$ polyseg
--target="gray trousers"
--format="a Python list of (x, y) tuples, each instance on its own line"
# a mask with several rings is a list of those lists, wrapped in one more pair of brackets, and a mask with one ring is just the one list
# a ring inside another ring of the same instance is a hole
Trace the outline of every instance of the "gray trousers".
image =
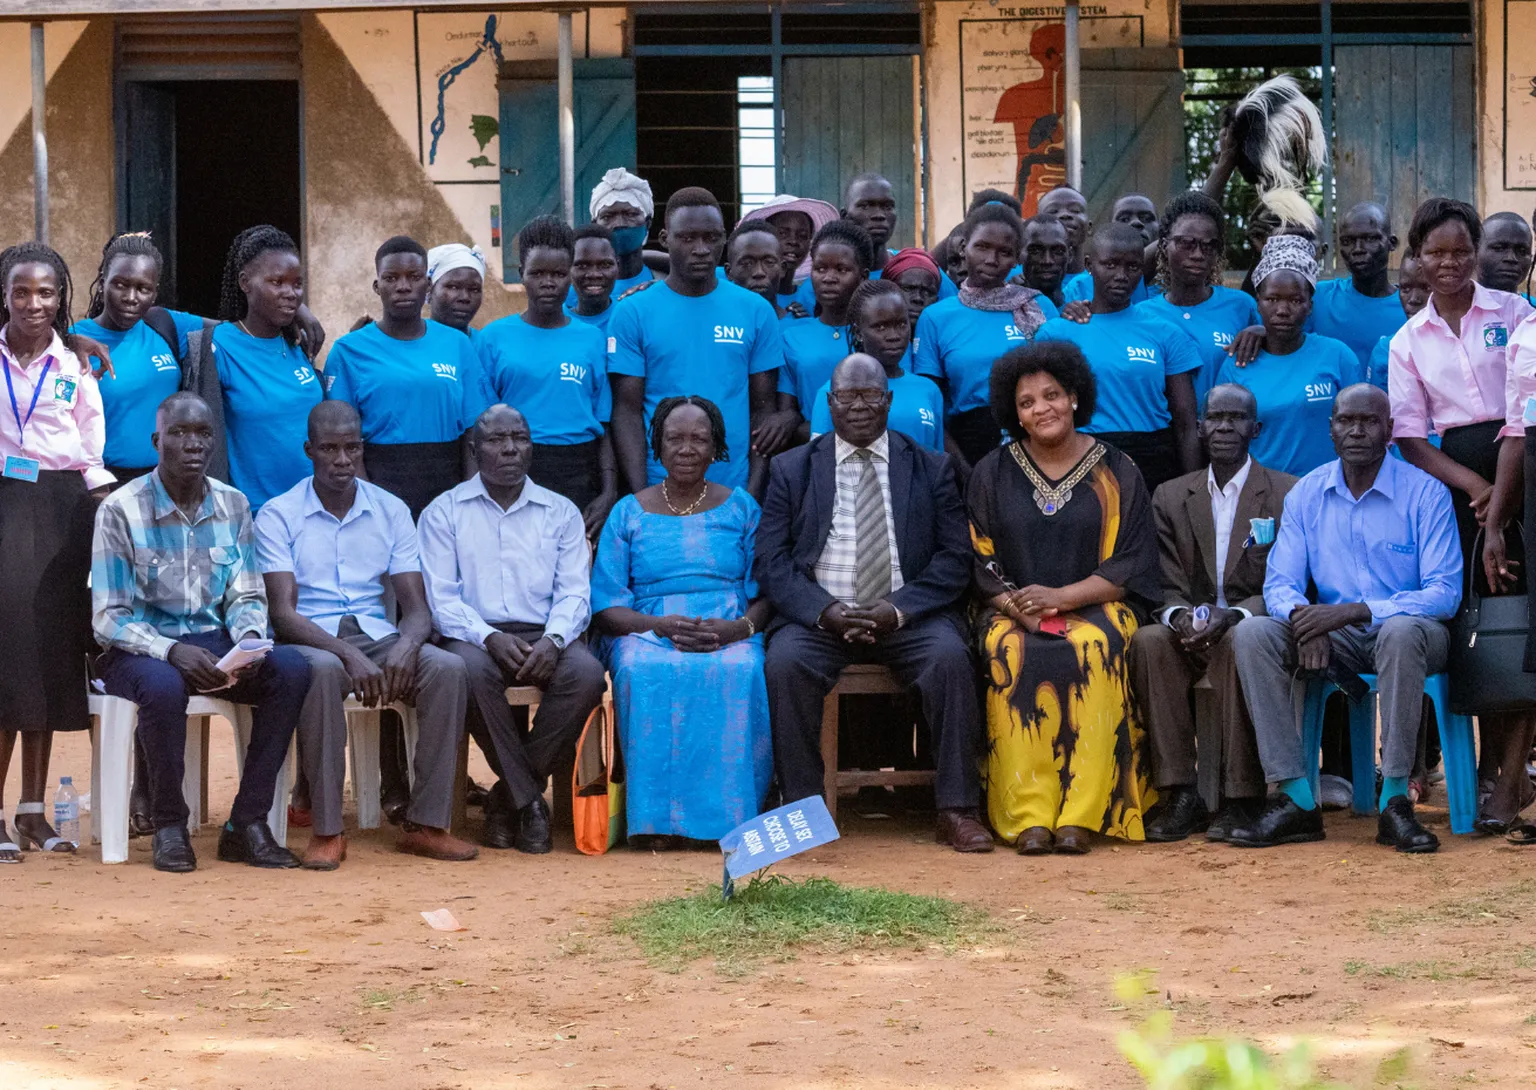
[[(1445, 670), (1450, 637), (1445, 624), (1431, 619), (1398, 615), (1387, 620), (1374, 630), (1352, 627), (1330, 633), (1333, 659), (1350, 671), (1377, 674), (1381, 726), (1382, 776), (1398, 778), (1410, 776), (1416, 754), (1426, 676)], [(1254, 617), (1241, 621), (1232, 635), (1239, 678), (1256, 731), (1259, 752), (1266, 780), (1273, 783), (1310, 775), (1302, 745), (1301, 712), (1305, 682), (1293, 677), (1294, 650), (1290, 623), (1271, 617)]]
[[(604, 668), (581, 641), (572, 642), (561, 652), (553, 676), (545, 688), (526, 739), (505, 697), (506, 688), (520, 683), (508, 676), (483, 648), (464, 641), (446, 640), (443, 647), (461, 660), (467, 669), (471, 699), (468, 709), (468, 727), (500, 781), (492, 790), (491, 809), (521, 809), (539, 798), (560, 754), (573, 748), (588, 718), (601, 701), (607, 686)], [(532, 643), (543, 636), (542, 626), (507, 621), (492, 626)]]
[[(469, 684), (463, 662), (456, 656), (428, 643), (419, 650), (416, 698), (418, 734), (413, 757), (414, 774), (406, 820), (424, 826), (443, 829), (450, 827), (459, 741), (463, 731)], [(310, 688), (300, 715), (297, 733), (301, 765), (309, 786), (314, 835), (329, 836), (343, 832), (342, 801), (347, 731), (343, 704), (352, 687), (341, 660), (331, 652), (307, 646), (290, 645), (308, 661), (311, 671)], [(380, 666), (399, 636), (376, 641), (360, 634), (341, 637)]]

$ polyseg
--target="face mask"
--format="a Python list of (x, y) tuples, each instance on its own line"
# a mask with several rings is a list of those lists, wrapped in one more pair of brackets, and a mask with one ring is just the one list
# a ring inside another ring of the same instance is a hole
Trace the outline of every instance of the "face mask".
[(643, 247), (647, 234), (647, 228), (643, 225), (619, 228), (612, 231), (612, 244), (616, 253), (621, 256), (636, 252)]

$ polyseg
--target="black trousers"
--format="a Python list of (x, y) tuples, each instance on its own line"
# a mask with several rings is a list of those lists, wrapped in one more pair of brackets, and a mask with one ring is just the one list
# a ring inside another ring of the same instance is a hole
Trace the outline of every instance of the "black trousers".
[(883, 664), (891, 669), (903, 685), (917, 688), (931, 732), (936, 759), (935, 802), (940, 809), (972, 808), (980, 805), (979, 760), (983, 735), (973, 662), (958, 620), (945, 615), (913, 621), (874, 645), (848, 643), (826, 631), (789, 623), (770, 634), (765, 669), (777, 771), (787, 802), (822, 793), (824, 770), (820, 747), (823, 704), (843, 667), (854, 664)]
[(1141, 473), (1149, 493), (1154, 492), (1161, 484), (1182, 475), (1172, 427), (1150, 432), (1111, 432), (1099, 433), (1093, 437), (1118, 449), (1132, 459)]

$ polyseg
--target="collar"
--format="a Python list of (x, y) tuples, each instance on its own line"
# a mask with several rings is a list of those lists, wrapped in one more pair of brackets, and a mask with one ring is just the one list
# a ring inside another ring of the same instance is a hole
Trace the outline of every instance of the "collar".
[(878, 461), (889, 462), (889, 432), (885, 431), (865, 448), (859, 448), (841, 438), (834, 433), (834, 455), (836, 464), (841, 465), (854, 455), (857, 450), (868, 449)]
[(1236, 495), (1241, 493), (1246, 485), (1253, 463), (1250, 455), (1245, 462), (1229, 481), (1225, 489), (1219, 488), (1216, 483), (1213, 470), (1208, 467), (1206, 483), (1209, 494), (1214, 498), (1219, 494), (1230, 493)]
[(1373, 492), (1379, 493), (1390, 501), (1395, 498), (1395, 487), (1399, 470), (1396, 460), (1389, 451), (1384, 459), (1370, 488), (1357, 499), (1350, 490), (1342, 472), (1342, 459), (1336, 459), (1329, 465), (1325, 491), (1334, 491), (1351, 504), (1358, 502)]
[[(158, 466), (149, 475), (153, 497), (153, 512), (155, 521), (160, 521), (180, 512), (180, 508), (170, 496), (162, 481)], [(194, 524), (214, 515), (214, 487), (212, 482), (205, 477), (204, 482), (204, 497), (197, 511), (196, 517), (191, 520)]]
[[(367, 489), (368, 482), (358, 479), (353, 503), (346, 515), (339, 521), (344, 525), (373, 511), (373, 505)], [(333, 518), (323, 505), (314, 486), (314, 478), (313, 474), (304, 481), (305, 488), (301, 512), (304, 519), (316, 514), (322, 514)]]
[(19, 372), (23, 373), (50, 360), (60, 365), (61, 371), (66, 355), (72, 356), (65, 347), (57, 331), (53, 331), (51, 341), (46, 350), (25, 367), (20, 364), (9, 344), (9, 325), (7, 322), (0, 330), (0, 351), (8, 364), (14, 364)]
[[(1473, 280), (1473, 299), (1467, 313), (1480, 310), (1491, 313), (1499, 313), (1502, 309), (1499, 293)], [(1419, 313), (1409, 320), (1407, 324), (1430, 325), (1437, 326), (1449, 334), (1449, 326), (1439, 314), (1434, 304), (1433, 293), (1428, 302)]]
[(479, 499), (492, 506), (498, 514), (511, 514), (530, 504), (535, 504), (545, 507), (552, 507), (551, 493), (546, 489), (538, 485), (530, 478), (525, 478), (524, 488), (518, 498), (510, 507), (503, 510), (498, 502), (489, 496), (481, 476), (477, 471), (474, 477), (460, 485), (462, 499)]

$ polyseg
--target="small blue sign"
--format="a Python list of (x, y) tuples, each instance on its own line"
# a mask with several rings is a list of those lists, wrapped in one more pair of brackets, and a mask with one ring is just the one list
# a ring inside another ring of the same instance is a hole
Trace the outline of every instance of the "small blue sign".
[(733, 891), (733, 881), (781, 860), (839, 839), (839, 833), (823, 799), (817, 794), (762, 814), (738, 826), (719, 841), (724, 857), (723, 896), (729, 898)]

